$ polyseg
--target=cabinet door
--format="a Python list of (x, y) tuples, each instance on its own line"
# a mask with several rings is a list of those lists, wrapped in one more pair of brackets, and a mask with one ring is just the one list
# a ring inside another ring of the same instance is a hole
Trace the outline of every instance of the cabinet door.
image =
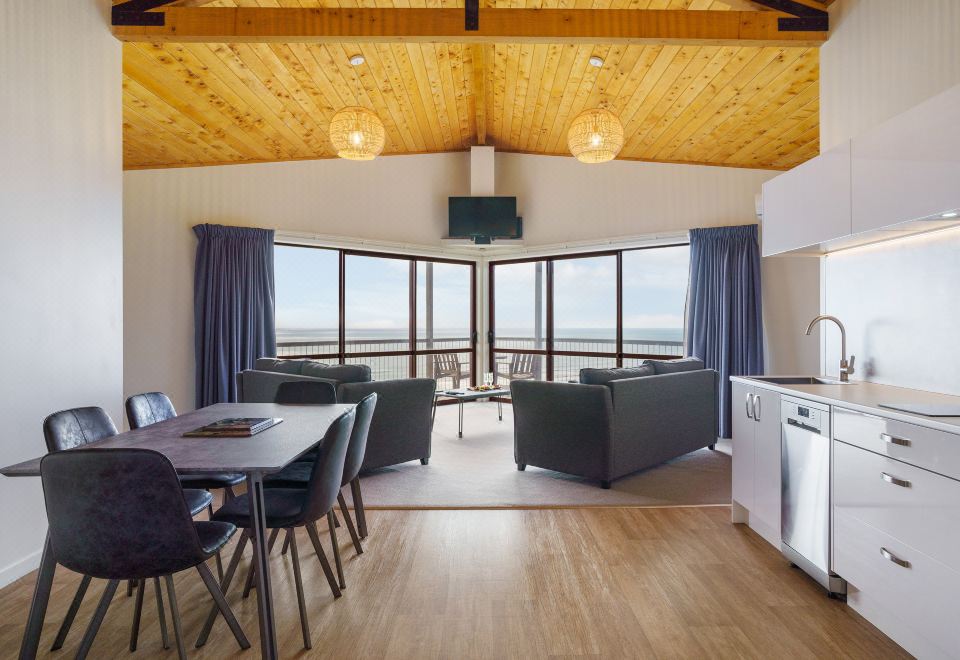
[(762, 252), (764, 257), (819, 244), (825, 241), (847, 236), (852, 232), (851, 201), (850, 140), (763, 184)]
[(734, 381), (732, 388), (732, 497), (735, 502), (750, 510), (754, 509), (754, 476), (755, 450), (754, 441), (757, 425), (752, 416), (752, 399), (754, 388)]
[(754, 409), (756, 431), (755, 444), (754, 506), (751, 510), (751, 516), (757, 519), (779, 539), (781, 506), (781, 450), (780, 397), (778, 393), (756, 388)]
[(857, 233), (934, 215), (960, 208), (960, 124), (957, 120), (960, 103), (960, 85), (949, 90), (897, 116), (865, 134), (854, 139), (852, 145), (853, 232)]

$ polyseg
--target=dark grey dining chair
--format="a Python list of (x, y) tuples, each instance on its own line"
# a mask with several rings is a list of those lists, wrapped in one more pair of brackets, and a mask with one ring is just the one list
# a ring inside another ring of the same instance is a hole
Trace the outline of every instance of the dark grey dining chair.
[[(108, 414), (100, 407), (83, 407), (56, 412), (50, 415), (43, 421), (43, 432), (47, 449), (51, 453), (75, 449), (117, 434), (117, 429)], [(51, 650), (58, 650), (62, 647), (91, 582), (90, 575), (84, 575), (58, 632)], [(204, 490), (184, 489), (184, 497), (192, 516), (209, 507), (213, 497)], [(131, 637), (131, 651), (136, 649), (137, 639), (145, 585), (141, 584), (134, 613), (134, 625)], [(160, 585), (158, 578), (154, 583), (163, 644), (167, 649), (169, 645), (163, 609)]]
[[(360, 535), (357, 530), (360, 525), (360, 520), (364, 521), (362, 529), (366, 528), (362, 500), (359, 496), (359, 474), (365, 454), (370, 425), (378, 399), (377, 393), (371, 393), (356, 404), (356, 420), (354, 424), (344, 466), (341, 488), (337, 495), (339, 507), (346, 523), (357, 554), (363, 553)], [(312, 475), (312, 462), (295, 462), (264, 482), (267, 488), (306, 488)], [(348, 484), (352, 485), (354, 496), (354, 509), (357, 519), (357, 526), (355, 526), (348, 509), (341, 489)], [(339, 548), (335, 544), (334, 553), (340, 586), (345, 589), (345, 582)], [(288, 549), (288, 539), (283, 548), (284, 555)], [(335, 535), (335, 530), (331, 528), (331, 534)], [(321, 445), (320, 454), (324, 451)]]
[[(176, 417), (177, 413), (170, 399), (163, 392), (149, 392), (130, 396), (125, 403), (125, 408), (130, 429), (138, 429)], [(235, 495), (233, 487), (245, 481), (245, 475), (237, 472), (205, 475), (180, 475), (179, 478), (184, 488), (197, 489), (209, 492), (213, 490), (223, 490), (223, 500), (232, 499)], [(215, 559), (219, 580), (223, 577), (222, 561), (218, 552)], [(213, 514), (212, 496), (207, 506), (209, 514)]]
[[(176, 417), (177, 413), (170, 399), (163, 392), (149, 392), (134, 395), (128, 398), (125, 403), (127, 418), (131, 429), (137, 429), (167, 420)], [(225, 498), (233, 498), (235, 494), (232, 488), (245, 481), (245, 476), (240, 473), (226, 473), (209, 475), (181, 475), (180, 480), (184, 487), (208, 490), (216, 490), (223, 489)]]
[(40, 469), (49, 528), (50, 549), (56, 563), (80, 574), (108, 581), (76, 656), (80, 660), (87, 656), (121, 580), (165, 579), (179, 658), (186, 658), (173, 574), (195, 567), (220, 611), (224, 616), (242, 650), (250, 647), (249, 643), (205, 562), (224, 546), (237, 530), (229, 522), (193, 521), (174, 467), (165, 456), (152, 450), (125, 448), (108, 449), (80, 449), (50, 453), (42, 459)]
[(287, 381), (279, 384), (275, 397), (275, 402), (279, 404), (336, 404), (336, 390), (333, 383), (322, 381)]
[[(301, 527), (306, 529), (334, 597), (339, 598), (342, 594), (322, 546), (315, 522), (326, 515), (332, 531), (331, 517), (340, 487), (349, 443), (356, 416), (355, 409), (343, 413), (332, 422), (322, 440), (323, 451), (312, 465), (311, 476), (307, 488), (293, 489), (270, 488), (264, 490), (264, 513), (267, 529), (275, 530), (284, 529), (289, 539), (304, 647), (308, 649), (312, 648), (303, 587), (295, 529)], [(249, 498), (237, 498), (228, 502), (215, 513), (214, 520), (228, 522), (244, 529), (227, 569), (222, 585), (223, 592), (227, 592), (241, 559), (246, 542), (261, 543), (265, 540), (252, 537), (250, 527)], [(212, 608), (196, 645), (200, 647), (205, 644), (217, 616), (217, 608)], [(334, 534), (330, 540), (336, 545), (336, 539)]]

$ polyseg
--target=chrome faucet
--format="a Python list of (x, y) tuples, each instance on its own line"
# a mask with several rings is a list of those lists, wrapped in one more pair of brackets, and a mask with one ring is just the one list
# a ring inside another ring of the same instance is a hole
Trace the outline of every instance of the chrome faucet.
[(831, 315), (819, 315), (810, 322), (805, 334), (809, 336), (817, 323), (823, 321), (832, 321), (838, 326), (841, 334), (841, 357), (839, 365), (839, 377), (841, 382), (849, 382), (849, 375), (855, 372), (854, 368), (855, 356), (851, 356), (847, 360), (845, 327), (839, 319)]

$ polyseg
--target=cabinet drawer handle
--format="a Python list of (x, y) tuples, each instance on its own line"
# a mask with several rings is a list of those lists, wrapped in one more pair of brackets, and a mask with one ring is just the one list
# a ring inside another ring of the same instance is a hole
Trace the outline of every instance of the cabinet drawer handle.
[(749, 419), (753, 419), (752, 408), (752, 401), (755, 394), (749, 393), (746, 397), (745, 402), (746, 410), (746, 414)]
[(906, 488), (911, 488), (911, 482), (907, 480), (901, 479), (893, 476), (885, 472), (881, 472), (881, 478), (886, 482), (898, 486)]
[(754, 398), (753, 412), (755, 421), (759, 422), (761, 418), (762, 407), (761, 403), (761, 399), (760, 395), (755, 395)]
[(880, 551), (881, 556), (895, 564), (902, 567), (907, 568), (911, 568), (911, 563), (898, 557), (885, 548), (881, 546)]
[(909, 447), (913, 444), (910, 440), (903, 438), (897, 437), (886, 433), (881, 433), (880, 436), (883, 441), (887, 443), (905, 447)]

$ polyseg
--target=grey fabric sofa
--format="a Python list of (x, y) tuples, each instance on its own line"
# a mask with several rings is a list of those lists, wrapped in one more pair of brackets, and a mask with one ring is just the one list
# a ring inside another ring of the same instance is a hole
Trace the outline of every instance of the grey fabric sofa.
[(337, 391), (337, 401), (345, 403), (356, 403), (369, 393), (377, 392), (378, 399), (368, 436), (366, 453), (362, 467), (364, 471), (414, 460), (427, 464), (431, 455), (432, 411), (436, 380), (424, 378), (372, 381), (369, 367), (365, 365), (324, 365), (311, 360), (287, 360), (261, 357), (255, 364), (256, 368), (237, 374), (239, 400), (243, 402), (274, 402), (279, 383), (291, 381), (323, 381), (332, 383)]
[[(615, 479), (704, 447), (712, 447), (716, 440), (718, 413), (718, 376), (715, 371), (702, 368), (702, 362), (687, 362), (683, 365), (648, 363), (645, 375), (623, 378), (618, 374), (600, 384), (518, 381), (511, 382), (515, 430), (515, 460), (520, 471), (531, 465), (598, 480), (605, 489)], [(593, 380), (598, 374), (581, 374), (581, 380)]]

